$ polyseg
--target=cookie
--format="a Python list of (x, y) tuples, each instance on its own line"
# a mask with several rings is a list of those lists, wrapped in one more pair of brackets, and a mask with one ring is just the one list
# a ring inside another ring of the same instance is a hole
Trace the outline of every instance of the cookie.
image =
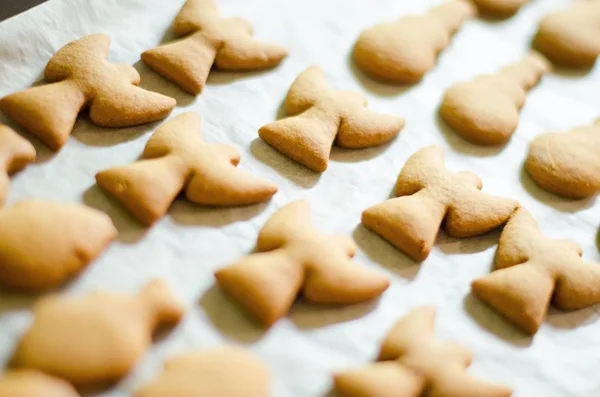
[(361, 93), (334, 90), (329, 86), (321, 69), (317, 67), (310, 67), (298, 76), (288, 91), (284, 104), (286, 113), (291, 116), (261, 127), (259, 131), (259, 137), (288, 157), (317, 172), (322, 172), (326, 170), (332, 146), (334, 142), (341, 147), (355, 149), (370, 147), (385, 143), (396, 137), (405, 124), (404, 118), (377, 113), (366, 109), (367, 101)]
[(235, 397), (270, 397), (270, 376), (267, 368), (244, 349), (232, 347), (221, 347), (205, 351), (189, 352), (168, 360), (160, 377), (139, 389), (133, 397), (183, 397), (202, 396)]
[(563, 66), (581, 68), (591, 68), (595, 63), (600, 51), (600, 37), (598, 27), (600, 23), (600, 1), (578, 1), (563, 9), (552, 12), (544, 17), (540, 22), (537, 32), (533, 40), (533, 46), (555, 63)]
[(136, 296), (104, 292), (95, 292), (84, 297), (66, 296), (49, 296), (41, 299), (34, 307), (34, 321), (18, 344), (11, 363), (14, 367), (36, 370), (64, 379), (81, 388), (96, 386), (116, 381), (126, 375), (152, 343), (152, 332), (160, 326), (176, 324), (183, 315), (183, 307), (173, 296), (164, 281), (156, 280), (146, 285)]
[(419, 397), (423, 396), (450, 397), (508, 397), (513, 394), (510, 388), (485, 381), (468, 374), (466, 370), (472, 362), (471, 353), (459, 343), (442, 341), (435, 338), (434, 332), (436, 311), (434, 307), (423, 306), (412, 310), (392, 328), (383, 342), (377, 362), (363, 368), (339, 373), (334, 376), (335, 387), (342, 397)]
[(453, 237), (471, 237), (488, 232), (504, 224), (518, 206), (517, 202), (511, 199), (493, 196), (481, 192), (482, 182), (477, 175), (465, 171), (454, 173), (447, 171), (444, 165), (444, 150), (438, 146), (429, 146), (418, 151), (409, 158), (402, 169), (396, 183), (395, 194), (400, 197), (393, 198), (365, 210), (362, 215), (362, 224), (385, 239), (418, 262), (427, 259), (439, 230), (442, 225), (446, 233)]
[(529, 2), (529, 0), (472, 0), (478, 8), (481, 14), (488, 16), (497, 17), (506, 17), (510, 16), (514, 14), (525, 4)]
[(510, 218), (501, 235), (495, 259), (495, 271), (474, 281), (471, 286), (473, 294), (499, 312), (508, 320), (526, 333), (535, 334), (543, 322), (550, 302), (560, 310), (576, 310), (600, 303), (600, 265), (586, 263), (581, 259), (582, 251), (578, 245), (568, 240), (554, 240), (546, 238), (539, 230), (535, 221), (526, 209), (521, 208)]
[(235, 263), (219, 270), (215, 274), (218, 284), (268, 327), (287, 314), (299, 294), (308, 302), (323, 304), (352, 304), (374, 299), (383, 293), (389, 287), (389, 278), (368, 268), (360, 266), (351, 261), (356, 249), (354, 242), (345, 236), (324, 234), (317, 230), (311, 220), (309, 204), (305, 201), (299, 200), (290, 203), (278, 210), (268, 221), (259, 233), (256, 248), (257, 252), (241, 259)]
[(19, 135), (7, 126), (0, 124), (0, 206), (3, 205), (9, 190), (10, 180), (9, 175), (21, 170), (28, 164), (34, 161), (36, 157), (36, 151), (31, 143)]
[(174, 35), (181, 39), (144, 52), (141, 57), (144, 63), (164, 77), (172, 81), (191, 94), (197, 95), (201, 93), (212, 67), (224, 71), (250, 71), (271, 68), (278, 65), (287, 55), (287, 50), (278, 45), (258, 41), (252, 38), (253, 29), (249, 22), (240, 18), (222, 18), (213, 0), (187, 0), (176, 18), (172, 28)]
[(0, 377), (0, 396), (7, 397), (79, 397), (79, 395), (73, 387), (68, 383), (62, 380), (34, 371), (18, 370), (3, 373)]
[(600, 192), (600, 160), (598, 156), (600, 149), (600, 120), (589, 126), (576, 128), (566, 133), (548, 133), (537, 136), (530, 142), (528, 155), (525, 164), (525, 168), (534, 181), (541, 187), (556, 194), (572, 198), (579, 199), (592, 196)]
[(531, 53), (525, 58), (519, 62), (506, 67), (496, 74), (481, 76), (471, 81), (458, 83), (449, 88), (444, 95), (439, 111), (441, 116), (451, 128), (467, 140), (473, 143), (481, 145), (501, 145), (507, 143), (517, 128), (519, 121), (519, 112), (525, 103), (527, 91), (536, 85), (544, 74), (551, 70), (551, 65), (544, 57), (536, 53)]
[(110, 38), (102, 34), (94, 34), (76, 40), (64, 46), (54, 55), (45, 68), (44, 75), (46, 84), (8, 95), (0, 100), (0, 110), (41, 140), (54, 150), (59, 150), (66, 142), (73, 129), (77, 116), (82, 110), (89, 109), (89, 117), (94, 124), (104, 127), (128, 127), (152, 122), (165, 118), (176, 105), (175, 99), (137, 87), (140, 82), (140, 76), (133, 67), (123, 64), (109, 64), (106, 59), (110, 45)]
[(117, 231), (109, 217), (101, 212), (81, 205), (32, 200), (15, 204), (0, 211), (0, 288), (35, 292), (60, 286), (78, 273), (103, 252), (108, 245), (117, 237)]
[(421, 80), (425, 74), (435, 66), (439, 53), (448, 46), (454, 33), (461, 27), (465, 20), (475, 17), (477, 13), (476, 7), (468, 0), (450, 0), (429, 10), (425, 15), (404, 17), (394, 22), (380, 24), (363, 31), (354, 46), (353, 53), (353, 58), (357, 66), (365, 73), (373, 78), (387, 82), (404, 84), (415, 83)]
[(162, 217), (180, 192), (184, 191), (187, 199), (195, 204), (215, 206), (236, 206), (253, 204), (269, 200), (277, 191), (277, 187), (236, 168), (240, 160), (240, 155), (233, 146), (222, 144), (203, 142), (201, 136), (201, 121), (196, 113), (188, 112), (174, 118), (161, 126), (147, 142), (142, 159), (130, 165), (114, 167), (100, 172), (96, 175), (96, 181), (101, 188), (124, 204), (140, 221), (149, 226)]

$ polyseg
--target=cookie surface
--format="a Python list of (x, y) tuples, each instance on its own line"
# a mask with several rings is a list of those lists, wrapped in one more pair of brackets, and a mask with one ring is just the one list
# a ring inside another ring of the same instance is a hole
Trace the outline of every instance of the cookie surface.
[(421, 80), (425, 74), (435, 66), (439, 53), (449, 45), (452, 35), (460, 28), (464, 21), (475, 16), (477, 11), (473, 3), (467, 0), (451, 0), (429, 10), (424, 16), (408, 16), (394, 22), (380, 24), (367, 29), (361, 33), (353, 48), (353, 58), (359, 68), (373, 78), (392, 83), (415, 83)]
[(328, 84), (322, 70), (317, 67), (310, 67), (298, 76), (288, 91), (284, 105), (288, 117), (261, 127), (258, 133), (261, 138), (286, 156), (317, 172), (324, 172), (328, 165), (331, 149), (334, 143), (341, 147), (356, 149), (374, 146), (388, 142), (397, 136), (406, 123), (403, 118), (377, 113), (366, 109), (367, 102), (365, 97), (360, 93), (333, 90)]
[(335, 386), (343, 397), (394, 397), (398, 396), (409, 397), (435, 396), (444, 397), (509, 397), (513, 394), (510, 388), (486, 382), (468, 374), (467, 370), (472, 360), (470, 352), (461, 345), (436, 339), (434, 334), (435, 320), (435, 308), (425, 306), (414, 309), (396, 323), (383, 342), (377, 362), (360, 369), (337, 373), (334, 377)]
[(562, 66), (588, 68), (593, 66), (600, 52), (600, 2), (594, 1), (582, 1), (573, 3), (566, 8), (552, 12), (543, 18), (540, 23), (533, 41), (534, 47), (554, 62)]
[(184, 190), (187, 200), (200, 205), (221, 206), (249, 205), (269, 200), (277, 191), (277, 187), (236, 168), (240, 160), (240, 155), (233, 146), (222, 144), (204, 142), (201, 137), (201, 122), (197, 113), (189, 112), (180, 115), (163, 124), (152, 136), (147, 143), (143, 155), (143, 159), (129, 165), (115, 167), (99, 172), (96, 176), (96, 181), (100, 187), (123, 203), (144, 224), (151, 225), (165, 214), (172, 203), (180, 192)]
[(183, 315), (183, 307), (171, 294), (164, 282), (158, 280), (150, 283), (136, 296), (103, 292), (96, 292), (83, 297), (51, 296), (42, 299), (34, 306), (34, 322), (24, 335), (18, 344), (11, 363), (16, 367), (38, 370), (69, 381), (79, 387), (96, 386), (115, 381), (126, 375), (151, 344), (153, 332), (158, 326), (177, 323)]
[(173, 24), (173, 34), (183, 39), (143, 52), (142, 57), (144, 63), (164, 77), (174, 82), (189, 93), (196, 95), (201, 93), (212, 67), (225, 71), (247, 71), (264, 69), (276, 66), (287, 56), (287, 50), (277, 45), (258, 41), (252, 38), (253, 29), (249, 22), (240, 18), (221, 18), (214, 0), (187, 0)]
[(162, 374), (155, 380), (144, 386), (135, 393), (133, 397), (189, 397), (208, 396), (231, 397), (270, 397), (270, 376), (266, 367), (249, 353), (240, 348), (232, 347), (221, 347), (205, 351), (191, 352), (169, 359), (166, 363)]
[(88, 108), (91, 121), (98, 126), (109, 127), (128, 127), (152, 122), (165, 118), (176, 105), (175, 99), (137, 87), (140, 82), (140, 76), (134, 67), (123, 64), (111, 64), (106, 61), (110, 45), (110, 38), (102, 33), (84, 37), (69, 43), (56, 52), (47, 65), (44, 72), (46, 84), (8, 95), (0, 100), (0, 110), (41, 140), (54, 150), (60, 149), (66, 142), (72, 130), (79, 113)]
[(510, 16), (514, 14), (525, 4), (529, 2), (529, 0), (472, 0), (477, 6), (481, 14), (490, 16), (495, 17), (506, 17)]
[(33, 200), (21, 202), (0, 210), (0, 287), (24, 291), (39, 291), (59, 286), (77, 274), (102, 252), (117, 235), (117, 231), (111, 220), (106, 214), (87, 207), (75, 204), (68, 204)]
[(577, 199), (593, 196), (600, 191), (600, 160), (597, 155), (600, 150), (600, 120), (594, 124), (589, 126), (576, 128), (568, 132), (560, 133), (549, 133), (536, 136), (529, 145), (529, 150), (525, 164), (525, 168), (529, 174), (539, 186), (555, 194)]
[(441, 226), (452, 237), (471, 237), (488, 232), (504, 224), (519, 205), (516, 201), (508, 198), (492, 196), (481, 192), (482, 183), (478, 176), (469, 172), (451, 173), (445, 169), (443, 148), (436, 146), (429, 146), (418, 151), (409, 158), (400, 172), (395, 188), (395, 194), (400, 197), (393, 198), (365, 210), (362, 215), (362, 224), (366, 227), (382, 237), (417, 261), (424, 261), (429, 254)]
[(578, 245), (568, 240), (554, 240), (546, 238), (539, 230), (535, 221), (526, 209), (521, 208), (514, 213), (502, 232), (495, 258), (495, 271), (476, 280), (471, 285), (473, 294), (496, 310), (512, 323), (526, 333), (535, 334), (543, 322), (550, 303), (562, 310), (574, 310), (600, 303), (600, 265), (586, 263), (581, 259), (582, 251)]
[(358, 265), (350, 260), (355, 254), (356, 246), (352, 240), (344, 236), (324, 234), (317, 230), (312, 223), (309, 206), (306, 201), (299, 200), (290, 203), (280, 209), (271, 217), (260, 231), (257, 242), (257, 253), (248, 256), (231, 265), (218, 270), (215, 274), (218, 284), (266, 325), (271, 325), (287, 314), (293, 303), (300, 294), (308, 302), (324, 304), (352, 304), (376, 298), (389, 287), (389, 279), (380, 273)]
[(0, 376), (0, 396), (7, 397), (79, 397), (79, 395), (73, 387), (68, 383), (62, 380), (35, 371), (19, 370), (3, 372)]
[(23, 169), (28, 164), (34, 161), (36, 157), (36, 150), (30, 142), (23, 138), (7, 126), (0, 124), (0, 206), (3, 205), (9, 190), (10, 180), (9, 176), (14, 173)]

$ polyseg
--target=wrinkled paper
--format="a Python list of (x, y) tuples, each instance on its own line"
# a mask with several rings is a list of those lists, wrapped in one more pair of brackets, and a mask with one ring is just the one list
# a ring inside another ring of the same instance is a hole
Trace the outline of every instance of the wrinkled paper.
[[(141, 52), (171, 38), (169, 27), (184, 0), (54, 0), (0, 24), (0, 97), (40, 81), (46, 61), (64, 44), (83, 35), (101, 32), (112, 36), (109, 61), (133, 63), (142, 76), (142, 87), (177, 98), (178, 104), (171, 117), (186, 111), (200, 112), (205, 141), (231, 143), (243, 153), (240, 168), (277, 183), (280, 190), (270, 203), (243, 208), (207, 209), (177, 200), (165, 218), (146, 231), (117, 202), (108, 199), (95, 185), (94, 173), (111, 166), (130, 163), (138, 158), (147, 139), (160, 123), (132, 128), (111, 130), (93, 126), (85, 116), (80, 118), (67, 145), (56, 155), (35, 139), (39, 160), (14, 177), (8, 203), (30, 198), (79, 202), (109, 213), (120, 232), (119, 240), (61, 292), (78, 295), (98, 288), (116, 291), (134, 291), (153, 277), (164, 277), (189, 308), (185, 320), (172, 331), (161, 336), (129, 377), (101, 396), (126, 396), (160, 372), (164, 358), (192, 349), (201, 349), (227, 342), (248, 347), (271, 368), (274, 380), (273, 396), (332, 396), (331, 372), (363, 365), (374, 358), (382, 338), (396, 320), (414, 306), (428, 303), (438, 306), (437, 333), (440, 338), (460, 341), (472, 350), (474, 358), (470, 371), (480, 377), (515, 387), (515, 397), (591, 397), (600, 395), (600, 323), (595, 307), (564, 314), (553, 309), (535, 338), (526, 337), (469, 294), (471, 280), (490, 271), (499, 232), (472, 239), (457, 240), (441, 235), (430, 257), (420, 266), (359, 225), (361, 211), (388, 198), (404, 161), (419, 148), (434, 143), (444, 146), (450, 170), (473, 170), (482, 177), (485, 191), (513, 197), (532, 212), (547, 236), (571, 238), (583, 247), (585, 259), (600, 262), (597, 245), (600, 205), (593, 199), (569, 202), (538, 189), (522, 169), (529, 139), (545, 131), (564, 130), (592, 122), (598, 115), (599, 68), (587, 74), (559, 71), (544, 78), (543, 83), (529, 94), (517, 133), (504, 148), (485, 148), (468, 144), (439, 122), (436, 110), (445, 89), (455, 82), (495, 71), (525, 55), (539, 19), (549, 11), (570, 3), (566, 0), (533, 1), (507, 21), (469, 20), (421, 83), (411, 87), (394, 87), (372, 82), (357, 70), (348, 56), (360, 30), (383, 21), (424, 11), (438, 1), (354, 0), (218, 0), (223, 15), (245, 17), (253, 23), (258, 38), (282, 44), (290, 50), (290, 56), (275, 70), (251, 73), (212, 73), (202, 95), (195, 98), (158, 76), (138, 61)], [(290, 200), (300, 198), (310, 200), (316, 224), (324, 230), (353, 236), (359, 247), (356, 262), (387, 272), (394, 282), (378, 302), (339, 308), (296, 304), (290, 314), (265, 333), (214, 284), (213, 271), (252, 250), (259, 229), (273, 212)], [(335, 88), (365, 92), (372, 110), (404, 116), (408, 124), (396, 140), (381, 147), (355, 151), (333, 148), (329, 169), (320, 176), (291, 161), (258, 139), (258, 128), (282, 115), (281, 105), (291, 81), (309, 65), (320, 65)], [(21, 333), (30, 324), (33, 299), (0, 293), (0, 359), (6, 363)]]

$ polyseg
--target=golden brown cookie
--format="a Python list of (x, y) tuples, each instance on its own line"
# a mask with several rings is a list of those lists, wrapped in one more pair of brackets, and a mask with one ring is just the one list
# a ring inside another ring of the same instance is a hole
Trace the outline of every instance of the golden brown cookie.
[(600, 265), (586, 263), (581, 259), (582, 251), (578, 245), (568, 240), (552, 240), (545, 237), (539, 230), (535, 221), (526, 209), (521, 208), (510, 218), (501, 235), (495, 260), (496, 271), (474, 281), (472, 285), (473, 294), (491, 306), (511, 322), (525, 332), (535, 334), (543, 322), (550, 303), (562, 310), (574, 310), (600, 303)]
[(404, 118), (377, 113), (366, 109), (367, 101), (361, 93), (334, 90), (329, 86), (321, 69), (317, 67), (310, 67), (298, 76), (288, 91), (284, 104), (286, 113), (292, 116), (263, 126), (259, 130), (259, 137), (287, 156), (316, 171), (321, 172), (326, 170), (332, 146), (334, 142), (341, 147), (355, 149), (370, 147), (385, 143), (396, 137), (405, 124)]
[(223, 288), (267, 326), (271, 325), (287, 314), (299, 294), (307, 301), (320, 304), (352, 304), (376, 298), (389, 287), (389, 279), (380, 273), (358, 265), (350, 260), (354, 255), (356, 247), (352, 240), (344, 236), (323, 234), (314, 227), (311, 219), (309, 206), (306, 201), (298, 200), (290, 203), (278, 210), (268, 221), (260, 231), (257, 242), (257, 253), (252, 254), (227, 267), (218, 270), (215, 274), (218, 283)]
[(477, 13), (476, 7), (468, 0), (450, 0), (433, 8), (425, 15), (404, 17), (397, 21), (388, 23), (383, 23), (367, 29), (361, 33), (354, 47), (353, 54), (353, 59), (362, 71), (374, 78), (388, 82), (405, 84), (418, 82), (430, 70), (435, 66), (439, 53), (449, 45), (452, 36), (461, 26), (465, 20), (475, 17)]
[(533, 41), (533, 46), (555, 63), (563, 66), (588, 68), (594, 65), (600, 52), (600, 2), (592, 0), (575, 2), (566, 8), (550, 13), (541, 20), (536, 34)]
[(531, 53), (526, 58), (519, 62), (506, 67), (496, 74), (481, 76), (469, 82), (461, 82), (451, 87), (446, 91), (439, 110), (441, 116), (453, 129), (467, 140), (473, 143), (483, 145), (498, 145), (505, 144), (516, 130), (519, 122), (519, 112), (525, 103), (527, 91), (536, 85), (544, 74), (551, 70), (551, 65), (544, 57), (536, 53)]
[(510, 16), (514, 14), (525, 4), (529, 2), (529, 0), (471, 0), (476, 4), (479, 9), (481, 14), (494, 17), (506, 17)]
[(442, 341), (435, 338), (434, 332), (435, 324), (435, 308), (424, 306), (412, 310), (392, 328), (382, 345), (377, 362), (360, 369), (347, 371), (336, 374), (334, 378), (336, 388), (343, 397), (425, 397), (508, 397), (513, 394), (510, 388), (490, 383), (471, 376), (466, 371), (472, 360), (471, 353), (459, 343)]
[(62, 380), (35, 371), (19, 370), (4, 372), (0, 377), (0, 396), (5, 397), (79, 397), (79, 395), (73, 387), (68, 383)]
[(393, 198), (365, 210), (362, 215), (362, 224), (376, 233), (417, 261), (422, 261), (427, 258), (434, 243), (439, 230), (443, 226), (445, 232), (454, 237), (471, 237), (488, 232), (504, 224), (519, 205), (515, 200), (488, 195), (480, 191), (482, 187), (482, 183), (478, 176), (470, 172), (451, 173), (445, 169), (443, 148), (437, 146), (429, 146), (418, 151), (407, 160), (398, 178), (395, 188), (395, 194), (402, 197)]
[(165, 214), (179, 193), (183, 190), (188, 200), (196, 204), (218, 206), (249, 205), (269, 200), (277, 191), (277, 187), (236, 168), (240, 160), (240, 155), (234, 147), (229, 145), (203, 142), (201, 136), (201, 122), (197, 113), (189, 112), (180, 115), (165, 123), (155, 132), (147, 143), (143, 155), (143, 159), (129, 165), (115, 167), (99, 172), (96, 176), (96, 181), (100, 187), (123, 203), (144, 224), (151, 225)]
[(110, 38), (102, 33), (83, 37), (64, 46), (54, 55), (45, 68), (44, 75), (47, 84), (31, 88), (6, 96), (0, 100), (0, 109), (15, 121), (44, 142), (53, 150), (58, 150), (65, 144), (72, 130), (78, 115), (83, 109), (89, 109), (90, 120), (98, 126), (109, 127), (128, 127), (152, 122), (165, 118), (176, 105), (176, 101), (172, 98), (137, 87), (140, 82), (140, 76), (133, 67), (123, 64), (109, 64), (106, 59), (109, 51)]
[(529, 174), (539, 186), (553, 193), (572, 198), (578, 199), (592, 196), (600, 191), (600, 145), (600, 120), (589, 126), (576, 128), (566, 133), (549, 133), (537, 136), (531, 141), (525, 167)]
[(101, 212), (81, 205), (32, 200), (15, 204), (0, 211), (0, 287), (25, 291), (38, 291), (57, 287), (77, 274), (93, 260), (101, 254), (104, 250), (116, 237), (117, 231), (109, 217)]
[(23, 138), (7, 126), (0, 124), (0, 206), (3, 205), (9, 190), (10, 180), (9, 175), (21, 170), (28, 164), (34, 161), (36, 157), (36, 150), (30, 142)]
[(196, 95), (201, 93), (212, 67), (224, 71), (247, 71), (264, 69), (276, 66), (287, 56), (287, 50), (277, 45), (258, 41), (252, 38), (253, 29), (249, 22), (241, 18), (221, 18), (214, 0), (187, 0), (174, 22), (172, 29), (175, 36), (182, 39), (144, 52), (141, 57), (145, 64), (166, 78), (174, 82), (189, 93)]
[(69, 381), (79, 387), (88, 387), (116, 381), (127, 374), (152, 343), (152, 334), (159, 326), (176, 324), (183, 315), (183, 309), (162, 280), (156, 280), (146, 285), (136, 296), (103, 292), (96, 292), (83, 297), (63, 296), (51, 296), (43, 298), (34, 306), (34, 322), (21, 339), (13, 356), (12, 363), (15, 367), (38, 370)]
[(243, 349), (234, 347), (221, 347), (210, 350), (186, 353), (168, 360), (160, 377), (144, 386), (135, 393), (133, 397), (198, 397), (202, 396), (227, 397), (270, 397), (270, 376), (266, 367), (249, 353)]

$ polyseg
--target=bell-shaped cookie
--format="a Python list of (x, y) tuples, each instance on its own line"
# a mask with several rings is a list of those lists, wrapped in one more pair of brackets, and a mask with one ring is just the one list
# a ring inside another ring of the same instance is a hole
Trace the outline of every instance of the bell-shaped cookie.
[(49, 296), (40, 300), (34, 307), (34, 321), (18, 344), (11, 363), (16, 367), (41, 371), (66, 380), (79, 387), (94, 387), (116, 381), (126, 375), (151, 345), (153, 332), (160, 326), (176, 324), (183, 315), (183, 309), (162, 280), (157, 280), (148, 284), (136, 295), (131, 295), (102, 292), (95, 292), (83, 297), (71, 296)]

